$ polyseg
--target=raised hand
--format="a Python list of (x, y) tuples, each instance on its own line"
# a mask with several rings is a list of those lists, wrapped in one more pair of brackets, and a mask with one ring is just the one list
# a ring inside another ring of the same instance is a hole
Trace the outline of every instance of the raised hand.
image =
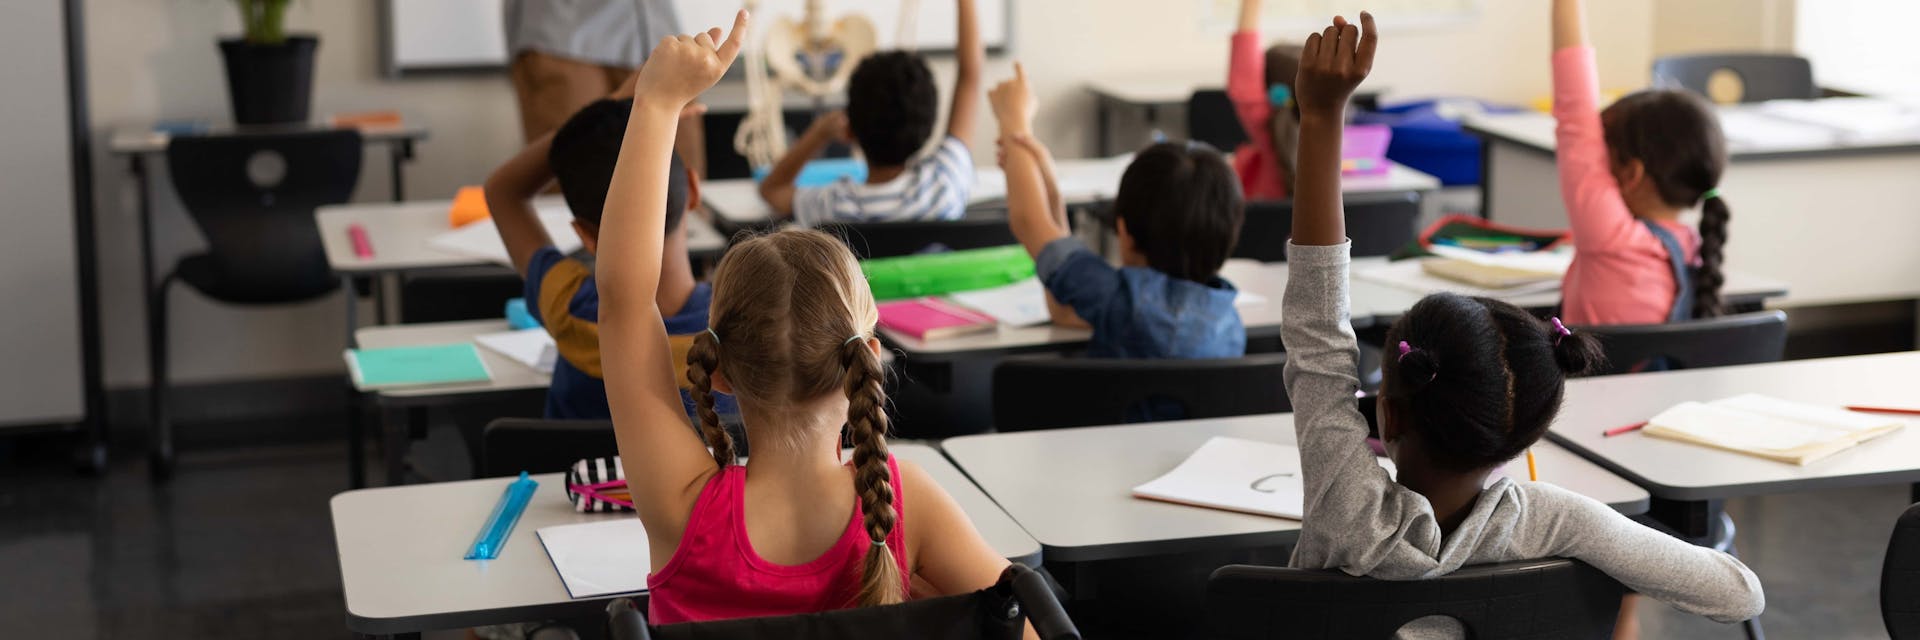
[(697, 35), (683, 35), (664, 38), (655, 49), (637, 75), (634, 91), (638, 97), (660, 101), (677, 111), (717, 83), (737, 58), (745, 42), (749, 21), (749, 13), (743, 9), (737, 15), (731, 32), (723, 35), (718, 27)]
[(1015, 62), (1015, 77), (1001, 83), (989, 92), (989, 99), (1003, 134), (1010, 136), (1029, 135), (1037, 106), (1037, 100), (1033, 94), (1022, 63)]
[(1302, 58), (1295, 86), (1296, 100), (1302, 112), (1337, 113), (1343, 110), (1355, 90), (1371, 71), (1378, 43), (1378, 36), (1371, 13), (1361, 12), (1361, 26), (1350, 24), (1342, 17), (1335, 17), (1333, 23), (1322, 32), (1309, 35), (1303, 49)]

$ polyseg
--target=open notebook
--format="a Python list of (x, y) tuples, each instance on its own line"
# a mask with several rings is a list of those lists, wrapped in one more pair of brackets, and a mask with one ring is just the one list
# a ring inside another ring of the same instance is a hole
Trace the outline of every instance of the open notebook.
[(577, 599), (641, 592), (647, 590), (647, 577), (651, 570), (649, 548), (644, 527), (638, 518), (626, 517), (588, 523), (551, 526), (537, 529), (536, 534), (572, 598)]
[(1872, 439), (1898, 430), (1905, 424), (1900, 418), (1852, 412), (1836, 408), (1792, 402), (1755, 394), (1748, 394), (1708, 403), (1686, 402), (1671, 408), (1650, 420), (1645, 430), (1646, 435), (1701, 445), (1803, 466)]
[[(1195, 506), (1300, 520), (1304, 509), (1304, 490), (1299, 450), (1295, 446), (1225, 437), (1212, 437), (1171, 472), (1132, 489), (1135, 497)], [(1380, 457), (1382, 467), (1393, 473), (1391, 462)]]

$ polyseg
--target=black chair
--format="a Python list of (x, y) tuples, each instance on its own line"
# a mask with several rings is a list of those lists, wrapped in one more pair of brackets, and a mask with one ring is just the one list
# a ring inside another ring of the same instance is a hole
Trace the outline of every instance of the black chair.
[(1920, 639), (1920, 504), (1916, 504), (1906, 510), (1896, 523), (1884, 565), (1881, 583), (1881, 605), (1884, 623), (1892, 640), (1907, 640)]
[(216, 301), (241, 306), (285, 305), (313, 300), (332, 293), (341, 284), (328, 265), (314, 217), (317, 207), (348, 202), (358, 181), (362, 159), (362, 138), (355, 130), (176, 137), (166, 150), (172, 184), (190, 217), (207, 240), (208, 251), (181, 258), (149, 293), (151, 313), (148, 329), (150, 372), (149, 424), (153, 431), (152, 472), (161, 479), (170, 475), (174, 462), (173, 434), (167, 410), (168, 378), (168, 292), (176, 280)]
[(1207, 586), (1206, 637), (1218, 640), (1247, 640), (1279, 638), (1387, 639), (1409, 622), (1434, 616), (1454, 619), (1465, 629), (1466, 637), (1484, 640), (1508, 638), (1611, 638), (1625, 588), (1604, 573), (1576, 560), (1548, 559), (1464, 568), (1446, 576), (1423, 581), (1391, 581), (1349, 576), (1343, 572), (1232, 565), (1215, 570)]
[(580, 459), (615, 456), (619, 454), (611, 422), (520, 419), (498, 419), (488, 424), (483, 431), (478, 478), (515, 475), (522, 471), (538, 474), (567, 471)]
[(1736, 74), (1741, 82), (1742, 92), (1737, 101), (1747, 103), (1779, 99), (1812, 99), (1820, 97), (1820, 92), (1814, 80), (1810, 61), (1799, 56), (1770, 54), (1707, 54), (1663, 57), (1655, 61), (1652, 72), (1655, 86), (1683, 88), (1705, 96), (1710, 96), (1708, 85), (1714, 74), (1724, 71)]
[[(1389, 255), (1413, 242), (1419, 232), (1416, 226), (1421, 213), (1421, 194), (1416, 191), (1354, 194), (1344, 196), (1345, 216), (1348, 234), (1353, 243), (1353, 256), (1360, 257)], [(1269, 262), (1284, 261), (1287, 243), (1292, 234), (1293, 206), (1292, 200), (1248, 202), (1240, 237), (1232, 257)]]
[(836, 223), (821, 225), (819, 229), (843, 239), (859, 260), (911, 255), (942, 247), (956, 251), (1018, 244), (1006, 220), (1000, 219), (967, 219), (952, 221), (859, 223)]
[(975, 593), (912, 601), (895, 605), (847, 609), (803, 615), (753, 618), (649, 627), (633, 600), (617, 599), (608, 605), (610, 637), (614, 640), (700, 640), (724, 638), (728, 640), (848, 640), (874, 638), (914, 638), (928, 640), (992, 640), (1021, 638), (1028, 622), (1044, 640), (1078, 640), (1081, 636), (1041, 574), (1016, 563), (1004, 571), (996, 585)]
[(992, 390), (994, 427), (1004, 432), (1144, 422), (1282, 413), (1292, 410), (1280, 378), (1287, 358), (1282, 352), (1227, 359), (1162, 359), (1020, 358), (1003, 361), (994, 369)]
[(1188, 139), (1204, 142), (1227, 153), (1250, 141), (1249, 134), (1241, 124), (1235, 107), (1225, 91), (1217, 90), (1202, 90), (1194, 92), (1189, 101), (1187, 111)]
[[(466, 268), (441, 269), (401, 275), (399, 322), (409, 324), (488, 319), (503, 318), (505, 301), (524, 295), (525, 282), (514, 272), (496, 267), (470, 267)], [(529, 300), (528, 304), (538, 304), (538, 301)]]
[(1647, 325), (1629, 325), (1575, 328), (1599, 335), (1608, 359), (1607, 368), (1597, 375), (1609, 375), (1631, 373), (1653, 362), (1663, 362), (1666, 369), (1690, 369), (1776, 362), (1782, 359), (1787, 337), (1787, 318), (1784, 312), (1775, 310), (1676, 323)]

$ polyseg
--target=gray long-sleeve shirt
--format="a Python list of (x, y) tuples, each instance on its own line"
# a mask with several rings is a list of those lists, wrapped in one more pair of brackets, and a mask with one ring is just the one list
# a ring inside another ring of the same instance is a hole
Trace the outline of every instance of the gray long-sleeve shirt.
[(1355, 405), (1357, 345), (1349, 320), (1350, 243), (1336, 246), (1289, 246), (1289, 280), (1283, 306), (1283, 339), (1289, 355), (1284, 381), (1293, 405), (1305, 486), (1304, 522), (1292, 564), (1299, 568), (1338, 569), (1352, 575), (1394, 580), (1416, 580), (1442, 576), (1466, 566), (1554, 557), (1578, 559), (1598, 568), (1636, 592), (1721, 622), (1741, 621), (1759, 615), (1765, 606), (1760, 581), (1744, 564), (1727, 554), (1691, 545), (1632, 521), (1600, 502), (1550, 484), (1501, 479), (1483, 492), (1464, 521), (1452, 533), (1443, 532), (1426, 497), (1396, 483), (1376, 462), (1365, 441), (1370, 429)]

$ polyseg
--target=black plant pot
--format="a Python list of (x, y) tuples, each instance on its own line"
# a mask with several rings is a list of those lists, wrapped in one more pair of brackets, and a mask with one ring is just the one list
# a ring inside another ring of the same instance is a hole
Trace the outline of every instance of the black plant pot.
[(318, 41), (314, 36), (288, 37), (283, 44), (275, 45), (250, 44), (240, 39), (222, 39), (219, 44), (224, 58), (235, 122), (243, 125), (299, 123), (307, 122), (310, 116), (313, 70)]

